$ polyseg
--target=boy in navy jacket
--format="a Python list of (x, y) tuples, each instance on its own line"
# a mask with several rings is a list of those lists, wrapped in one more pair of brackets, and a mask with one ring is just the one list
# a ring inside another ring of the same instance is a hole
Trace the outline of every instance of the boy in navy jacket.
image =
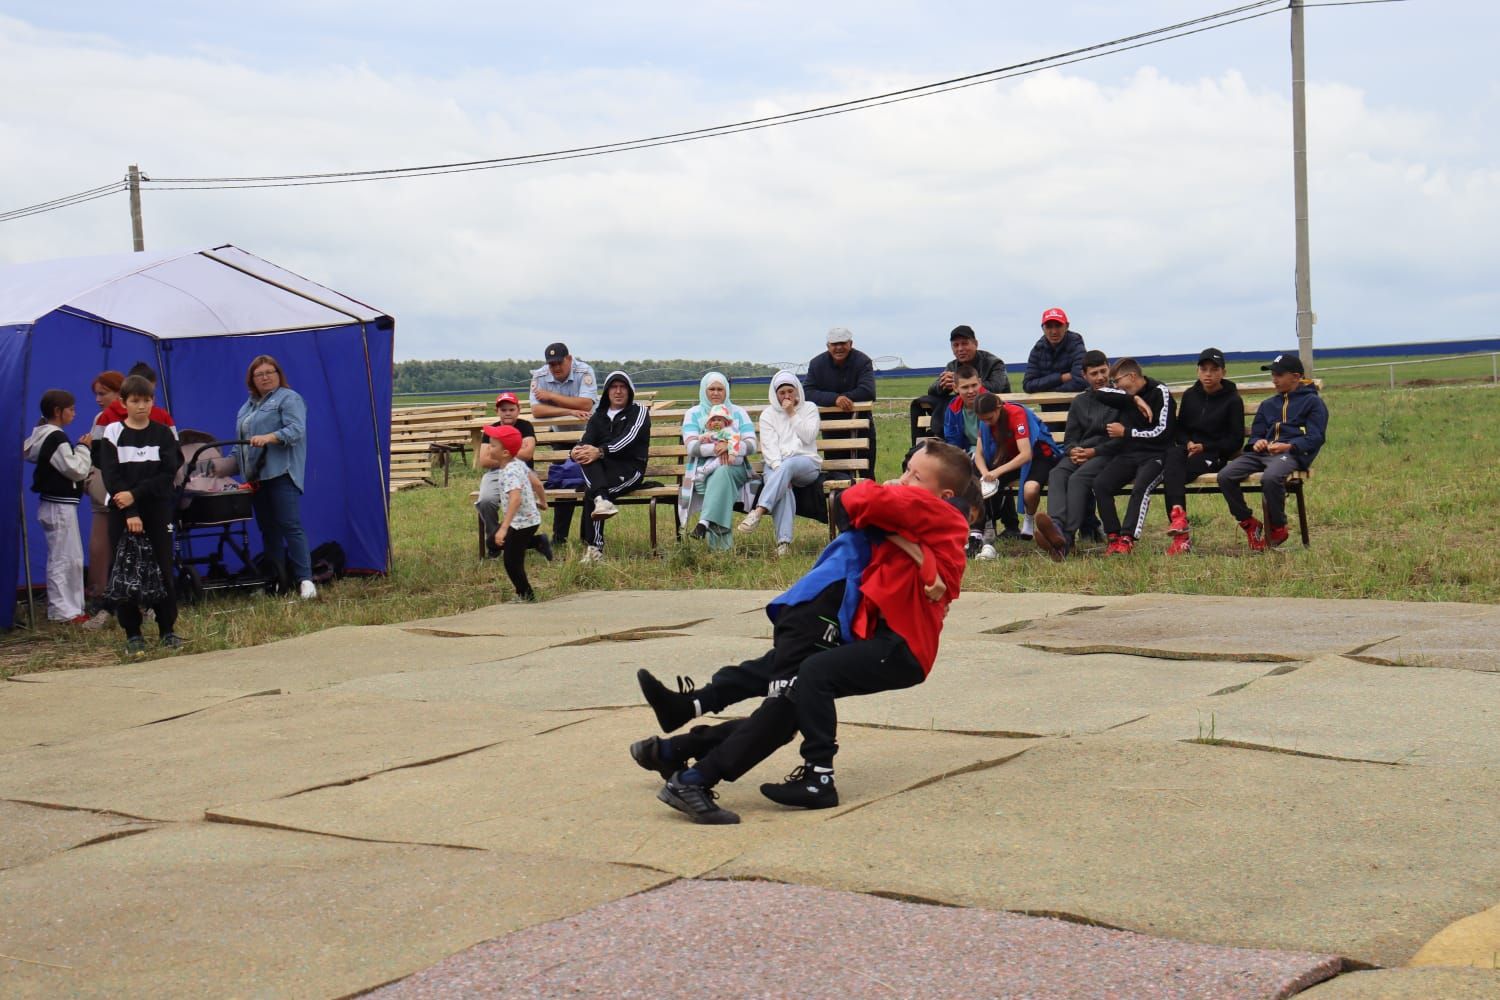
[[(1285, 509), (1286, 478), (1294, 472), (1308, 470), (1326, 440), (1328, 411), (1314, 384), (1305, 378), (1304, 364), (1297, 352), (1283, 352), (1261, 369), (1270, 372), (1277, 394), (1263, 401), (1256, 411), (1247, 450), (1218, 473), (1218, 483), (1231, 513), (1245, 532), (1252, 552), (1282, 545), (1288, 538)], [(1267, 524), (1262, 525), (1245, 502), (1240, 483), (1255, 472), (1261, 473), (1261, 485)]]

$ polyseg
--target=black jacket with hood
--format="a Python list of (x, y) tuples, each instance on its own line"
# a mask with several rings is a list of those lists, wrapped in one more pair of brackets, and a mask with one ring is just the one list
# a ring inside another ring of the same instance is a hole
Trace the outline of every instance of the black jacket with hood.
[(1184, 447), (1190, 440), (1202, 444), (1206, 457), (1227, 461), (1243, 450), (1245, 435), (1245, 408), (1235, 383), (1225, 378), (1221, 384), (1220, 390), (1211, 395), (1205, 392), (1201, 383), (1196, 382), (1183, 393), (1176, 420), (1175, 441)]
[[(644, 471), (647, 464), (651, 435), (651, 422), (648, 409), (634, 402), (634, 387), (627, 373), (617, 370), (609, 373), (600, 386), (600, 399), (586, 424), (580, 443), (600, 448), (605, 453), (601, 461), (631, 465)], [(623, 381), (629, 389), (627, 405), (611, 417), (608, 387), (616, 380)]]
[[(1090, 390), (1095, 398), (1121, 411), (1121, 421), (1125, 428), (1124, 444), (1121, 454), (1160, 454), (1175, 440), (1176, 404), (1169, 388), (1158, 380), (1145, 376), (1145, 386), (1134, 396), (1121, 390), (1108, 387)], [(1151, 411), (1150, 418), (1143, 418), (1135, 403), (1135, 396), (1145, 400)]]

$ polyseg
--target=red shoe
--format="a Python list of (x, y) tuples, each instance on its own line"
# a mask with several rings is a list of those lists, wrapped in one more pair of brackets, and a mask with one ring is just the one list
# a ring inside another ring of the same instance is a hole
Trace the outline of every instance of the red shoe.
[(1277, 548), (1289, 539), (1289, 530), (1285, 524), (1277, 526), (1271, 526), (1266, 535), (1265, 544), (1271, 548)]
[(90, 621), (91, 617), (88, 613), (83, 613), (68, 620), (68, 624), (75, 625), (82, 625)]
[(1166, 552), (1167, 555), (1174, 556), (1188, 554), (1192, 551), (1191, 543), (1189, 534), (1185, 530), (1180, 534), (1175, 534)]
[(1133, 549), (1133, 538), (1128, 535), (1119, 535), (1111, 534), (1104, 555), (1130, 555)]
[(1252, 516), (1239, 522), (1239, 525), (1246, 534), (1249, 547), (1252, 552), (1258, 552), (1266, 550), (1266, 542), (1262, 524)]
[(1170, 512), (1168, 534), (1172, 536), (1186, 536), (1189, 532), (1189, 524), (1185, 510), (1180, 506), (1173, 506)]

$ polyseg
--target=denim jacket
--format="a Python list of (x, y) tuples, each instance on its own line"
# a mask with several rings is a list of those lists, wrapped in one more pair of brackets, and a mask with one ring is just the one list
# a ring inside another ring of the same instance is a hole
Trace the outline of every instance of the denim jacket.
[[(276, 434), (281, 443), (262, 448), (241, 445), (238, 449), (239, 470), (246, 479), (269, 480), (281, 475), (288, 475), (299, 491), (303, 489), (306, 458), (306, 405), (301, 396), (287, 387), (279, 387), (257, 400), (251, 397), (240, 408), (236, 422), (236, 437), (244, 439), (263, 434)], [(257, 470), (263, 451), (264, 464)]]

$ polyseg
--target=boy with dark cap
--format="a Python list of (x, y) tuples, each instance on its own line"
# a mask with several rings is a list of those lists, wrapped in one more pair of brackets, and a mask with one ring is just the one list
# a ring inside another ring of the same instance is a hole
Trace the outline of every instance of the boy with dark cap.
[(1224, 377), (1227, 360), (1218, 348), (1206, 348), (1197, 360), (1197, 381), (1183, 393), (1179, 409), (1175, 439), (1163, 456), (1160, 478), (1169, 512), (1168, 534), (1173, 537), (1167, 549), (1168, 556), (1191, 552), (1190, 529), (1187, 514), (1186, 484), (1202, 475), (1219, 473), (1241, 451), (1244, 441), (1244, 405), (1235, 383)]
[[(1261, 369), (1270, 372), (1277, 394), (1260, 403), (1251, 427), (1249, 448), (1218, 473), (1218, 483), (1231, 512), (1246, 535), (1251, 552), (1282, 545), (1289, 537), (1285, 512), (1285, 480), (1294, 472), (1308, 470), (1326, 440), (1328, 410), (1314, 383), (1306, 379), (1304, 363), (1296, 352), (1283, 352)], [(1244, 501), (1241, 482), (1256, 471), (1261, 474), (1262, 497), (1268, 524), (1262, 525)]]
[[(1002, 394), (1011, 392), (1011, 386), (1004, 362), (992, 353), (979, 349), (977, 335), (969, 325), (959, 325), (950, 332), (950, 348), (954, 358), (928, 388), (927, 394), (913, 400), (910, 409), (911, 434), (913, 442), (924, 435), (923, 423), (927, 423), (926, 432), (935, 437), (943, 437), (944, 411), (950, 404), (957, 391), (955, 374), (958, 367), (968, 365), (976, 368), (985, 389), (993, 393)], [(931, 420), (927, 421), (927, 412), (931, 412)]]

